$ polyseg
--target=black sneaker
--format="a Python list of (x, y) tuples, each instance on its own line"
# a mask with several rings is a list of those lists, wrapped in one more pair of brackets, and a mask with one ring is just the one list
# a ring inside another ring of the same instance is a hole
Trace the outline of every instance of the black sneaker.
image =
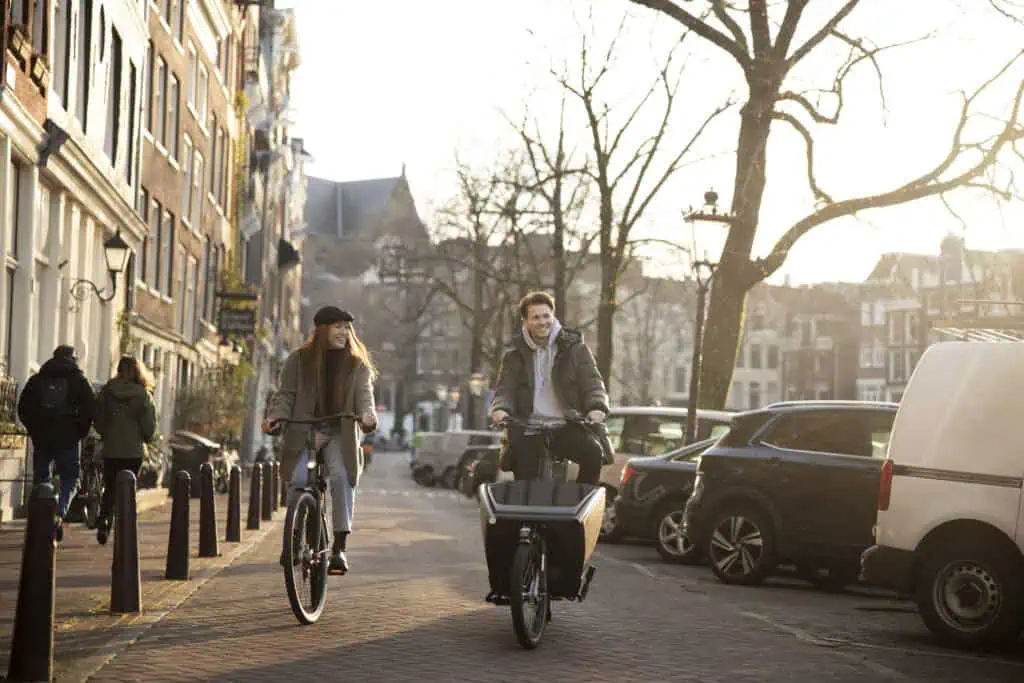
[(54, 531), (55, 539), (57, 543), (61, 543), (63, 539), (63, 533), (64, 529), (63, 520), (58, 517), (55, 521), (55, 526)]
[(110, 524), (106, 518), (101, 518), (97, 520), (96, 529), (97, 542), (101, 545), (105, 545), (108, 539)]
[(345, 552), (340, 550), (338, 551), (332, 552), (328, 569), (328, 573), (332, 575), (343, 575), (347, 573), (349, 569)]

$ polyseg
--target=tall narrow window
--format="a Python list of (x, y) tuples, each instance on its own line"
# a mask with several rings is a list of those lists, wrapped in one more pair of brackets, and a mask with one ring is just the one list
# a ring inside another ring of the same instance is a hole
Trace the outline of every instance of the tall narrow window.
[(32, 35), (31, 37), (34, 50), (37, 54), (47, 55), (49, 47), (49, 31), (50, 27), (49, 18), (45, 13), (49, 8), (49, 3), (37, 0), (34, 4), (34, 11), (32, 25)]
[(198, 78), (197, 71), (197, 56), (195, 47), (190, 43), (188, 57), (188, 79), (187, 83), (188, 93), (188, 102), (194, 111), (196, 104), (196, 99)]
[(121, 91), (122, 45), (118, 31), (114, 28), (111, 33), (111, 58), (109, 62), (110, 73), (108, 80), (107, 105), (104, 149), (113, 166), (117, 162), (118, 136), (120, 126), (120, 113)]
[(157, 57), (157, 82), (154, 103), (154, 116), (155, 126), (154, 135), (156, 140), (166, 147), (166, 116), (167, 76), (167, 65), (161, 57)]
[(54, 64), (52, 86), (64, 109), (68, 109), (69, 76), (68, 69), (72, 39), (70, 6), (72, 0), (55, 0), (55, 20), (54, 33), (55, 37), (54, 54)]
[(220, 140), (219, 137), (220, 132), (218, 126), (219, 122), (215, 112), (212, 116), (212, 124), (211, 135), (212, 147), (210, 159), (211, 163), (211, 171), (210, 176), (209, 191), (216, 199), (217, 169), (217, 164)]
[(154, 76), (155, 64), (153, 43), (149, 40), (147, 55), (146, 73), (147, 71), (145, 118), (146, 131), (153, 132), (153, 110), (152, 101), (154, 93)]
[(129, 94), (128, 111), (127, 151), (126, 170), (126, 181), (130, 187), (133, 182), (133, 173), (135, 165), (135, 150), (134, 141), (136, 132), (135, 128), (136, 110), (137, 71), (134, 63), (129, 59)]
[(197, 101), (197, 115), (201, 126), (205, 128), (208, 114), (207, 108), (208, 90), (208, 75), (205, 66), (199, 65), (199, 71)]
[(193, 144), (191, 138), (186, 134), (183, 141), (183, 151), (181, 162), (183, 177), (180, 195), (181, 200), (180, 213), (184, 221), (191, 221), (192, 189), (192, 172)]
[(180, 84), (177, 76), (171, 74), (167, 102), (168, 135), (167, 146), (171, 159), (178, 159), (179, 144), (178, 142), (180, 123), (179, 98)]
[[(141, 251), (138, 253), (139, 261), (135, 272), (137, 279), (141, 282), (145, 283), (149, 264), (149, 244), (151, 240), (151, 235), (147, 232), (143, 238)], [(138, 204), (137, 210), (145, 225), (149, 226), (149, 198), (148, 191), (144, 188), (140, 188)]]
[(81, 124), (84, 131), (88, 131), (88, 110), (91, 82), (91, 69), (92, 57), (91, 53), (92, 41), (92, 22), (93, 0), (83, 0), (78, 25), (78, 66), (76, 115)]
[(193, 177), (193, 185), (195, 197), (191, 207), (192, 211), (192, 215), (191, 220), (193, 229), (200, 230), (201, 226), (201, 219), (203, 203), (204, 175), (204, 161), (201, 153), (195, 152), (194, 156)]
[(173, 294), (173, 286), (174, 280), (173, 276), (174, 256), (174, 234), (175, 230), (174, 221), (174, 216), (169, 212), (165, 212), (162, 227), (161, 244), (162, 274), (164, 278), (160, 288), (163, 293), (170, 298)]
[(150, 232), (149, 251), (147, 257), (147, 265), (146, 282), (154, 291), (159, 292), (160, 280), (162, 274), (161, 265), (162, 243), (162, 224), (163, 210), (161, 204), (155, 200), (151, 202), (150, 223)]
[(186, 0), (171, 0), (173, 5), (172, 9), (171, 18), (169, 24), (172, 33), (180, 45), (183, 39), (184, 25), (184, 7)]

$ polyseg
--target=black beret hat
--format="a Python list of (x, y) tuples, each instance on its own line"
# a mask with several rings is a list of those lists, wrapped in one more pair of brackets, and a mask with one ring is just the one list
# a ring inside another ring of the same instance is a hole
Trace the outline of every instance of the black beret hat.
[(314, 323), (316, 326), (329, 325), (339, 322), (353, 322), (354, 318), (352, 314), (335, 306), (324, 306), (317, 311), (314, 318)]

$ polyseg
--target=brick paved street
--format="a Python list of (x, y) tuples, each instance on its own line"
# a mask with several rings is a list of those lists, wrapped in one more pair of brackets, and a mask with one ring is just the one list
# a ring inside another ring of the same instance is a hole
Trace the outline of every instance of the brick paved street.
[[(164, 581), (171, 506), (165, 491), (139, 492), (139, 536), (143, 599), (143, 615), (109, 615), (110, 579), (113, 538), (104, 547), (97, 544), (94, 532), (79, 524), (69, 524), (57, 553), (57, 582), (55, 628), (55, 668), (57, 680), (80, 680), (131, 638), (194, 591), (201, 581), (254, 541), (258, 532), (245, 532), (247, 489), (243, 484), (242, 512), (243, 536), (241, 545), (224, 543), (228, 497), (223, 495), (216, 496), (220, 558), (198, 559), (199, 499), (192, 499), (190, 508), (191, 542), (190, 565), (192, 581)], [(24, 533), (24, 523), (5, 525), (0, 532), (0, 681), (7, 673)], [(263, 530), (277, 524), (263, 522)], [(283, 519), (283, 509), (275, 516)]]
[[(929, 645), (915, 615), (857, 610), (858, 605), (886, 603), (873, 597), (837, 596), (786, 587), (739, 590), (713, 584), (706, 569), (674, 567), (657, 563), (652, 549), (633, 545), (602, 547), (600, 568), (587, 603), (554, 605), (554, 620), (540, 650), (522, 651), (513, 637), (508, 610), (483, 603), (486, 587), (476, 503), (441, 490), (419, 488), (410, 483), (404, 457), (380, 453), (364, 483), (357, 506), (357, 530), (350, 542), (351, 575), (331, 579), (327, 609), (319, 624), (301, 628), (290, 612), (277, 559), (280, 541), (275, 533), (208, 582), (188, 601), (150, 629), (90, 679), (98, 681), (234, 681), (327, 680), (418, 681), (426, 679), (461, 681), (790, 681), (1019, 681), (1024, 674), (1024, 658), (998, 658), (942, 652)], [(830, 639), (846, 634), (848, 642)]]

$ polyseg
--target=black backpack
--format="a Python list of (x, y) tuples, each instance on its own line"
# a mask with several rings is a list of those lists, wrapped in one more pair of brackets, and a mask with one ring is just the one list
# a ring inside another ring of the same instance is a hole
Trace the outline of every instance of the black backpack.
[(40, 417), (45, 420), (57, 420), (67, 417), (73, 412), (70, 397), (71, 393), (70, 378), (66, 376), (43, 376), (39, 378), (40, 385), (38, 393), (38, 405)]

